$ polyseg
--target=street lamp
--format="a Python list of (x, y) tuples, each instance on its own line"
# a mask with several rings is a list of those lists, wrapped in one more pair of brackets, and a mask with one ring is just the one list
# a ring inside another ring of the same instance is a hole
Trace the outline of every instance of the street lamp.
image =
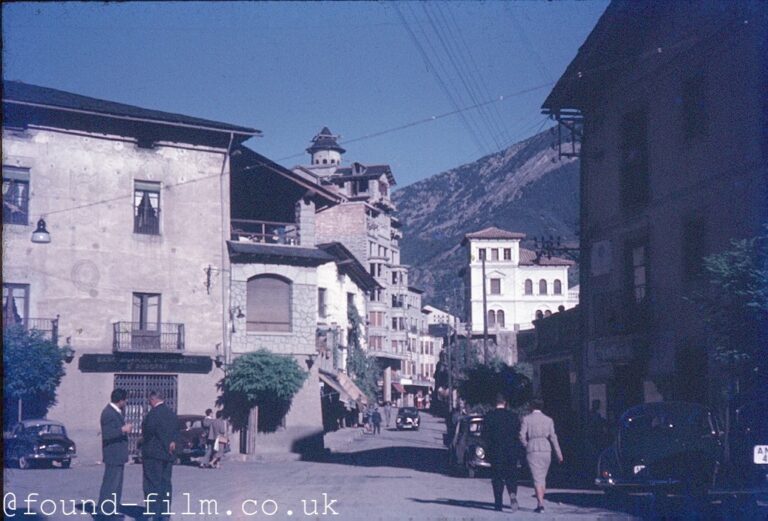
[(31, 240), (34, 243), (50, 243), (51, 239), (50, 235), (46, 227), (46, 222), (42, 216), (38, 221), (36, 230), (32, 233)]

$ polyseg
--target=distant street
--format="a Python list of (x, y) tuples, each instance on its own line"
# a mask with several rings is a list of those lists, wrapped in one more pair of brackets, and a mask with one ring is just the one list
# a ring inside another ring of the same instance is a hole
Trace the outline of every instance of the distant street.
[[(428, 415), (422, 415), (422, 429), (417, 432), (400, 432), (384, 429), (380, 436), (360, 435), (350, 428), (328, 435), (328, 445), (335, 449), (323, 462), (295, 461), (279, 461), (275, 458), (249, 462), (229, 461), (220, 470), (205, 470), (187, 466), (177, 466), (174, 470), (174, 520), (189, 519), (337, 519), (354, 521), (393, 520), (496, 520), (510, 517), (509, 510), (499, 513), (493, 511), (491, 487), (487, 476), (473, 479), (448, 476), (445, 471), (445, 451), (442, 445), (443, 422)], [(101, 465), (76, 466), (70, 470), (52, 469), (31, 470), (5, 469), (5, 493), (15, 493), (18, 509), (23, 510), (22, 500), (28, 493), (39, 492), (37, 512), (45, 498), (57, 501), (58, 514), (38, 517), (17, 515), (16, 519), (91, 519), (85, 515), (66, 516), (61, 513), (60, 499), (90, 499), (97, 494), (102, 472)], [(524, 482), (517, 493), (521, 507), (514, 519), (631, 519), (654, 516), (649, 499), (640, 495), (626, 504), (609, 506), (601, 492), (589, 490), (551, 489), (547, 497), (546, 509), (543, 515), (533, 513), (535, 502), (530, 484)], [(123, 503), (141, 502), (141, 465), (129, 465), (126, 471)], [(140, 505), (124, 510), (129, 519), (140, 519)], [(216, 499), (214, 514), (208, 514), (208, 507), (200, 500)], [(42, 507), (45, 512), (53, 508), (50, 503)]]

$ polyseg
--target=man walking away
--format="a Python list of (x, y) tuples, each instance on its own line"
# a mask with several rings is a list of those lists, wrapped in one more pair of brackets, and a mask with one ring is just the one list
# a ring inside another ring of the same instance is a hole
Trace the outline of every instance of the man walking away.
[[(103, 458), (105, 468), (98, 501), (98, 511), (101, 518), (111, 517), (120, 506), (123, 484), (124, 466), (128, 459), (129, 455), (127, 434), (131, 431), (133, 425), (125, 422), (123, 411), (127, 402), (127, 392), (123, 389), (117, 388), (112, 391), (109, 403), (102, 412), (100, 418)], [(108, 500), (113, 501), (114, 505), (103, 503)]]
[(142, 447), (143, 469), (143, 486), (145, 497), (145, 514), (154, 521), (163, 521), (170, 518), (164, 512), (171, 512), (170, 508), (172, 493), (172, 471), (175, 458), (176, 440), (178, 433), (178, 422), (176, 414), (164, 403), (163, 396), (155, 391), (151, 391), (149, 398), (151, 409), (145, 418), (142, 426), (143, 440)]
[(516, 496), (517, 490), (517, 466), (522, 447), (517, 436), (520, 431), (520, 422), (516, 414), (506, 408), (506, 399), (502, 394), (498, 394), (496, 400), (496, 407), (484, 416), (483, 433), (487, 446), (487, 457), (491, 467), (492, 484), (495, 510), (501, 511), (503, 506), (503, 494), (505, 485), (510, 498), (512, 512), (516, 511), (518, 507)]
[(205, 412), (205, 416), (201, 423), (206, 432), (206, 453), (202, 460), (201, 467), (205, 467), (210, 463), (214, 456), (214, 450), (215, 436), (213, 429), (214, 418), (212, 409), (208, 408)]
[(382, 418), (381, 414), (377, 408), (373, 410), (372, 416), (373, 430), (374, 435), (381, 433), (381, 424)]

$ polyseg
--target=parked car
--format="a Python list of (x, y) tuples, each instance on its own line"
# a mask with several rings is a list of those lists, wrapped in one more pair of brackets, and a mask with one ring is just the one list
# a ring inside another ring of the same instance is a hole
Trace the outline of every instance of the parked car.
[(420, 425), (420, 415), (418, 410), (414, 407), (403, 407), (398, 410), (398, 413), (396, 419), (396, 426), (397, 430), (411, 429), (418, 430)]
[(70, 467), (72, 459), (76, 457), (76, 445), (67, 435), (64, 425), (58, 422), (44, 419), (23, 420), (17, 424), (7, 436), (4, 435), (4, 456), (6, 462), (15, 462), (20, 469), (28, 469), (39, 464), (45, 464), (49, 465), (56, 463), (65, 469)]
[(461, 472), (471, 478), (481, 469), (486, 469), (491, 466), (486, 459), (486, 447), (482, 436), (483, 420), (482, 415), (468, 415), (460, 418), (454, 428), (453, 436), (448, 445), (448, 462), (449, 470), (453, 472)]
[(732, 475), (740, 477), (739, 488), (750, 492), (750, 497), (757, 497), (764, 501), (768, 498), (768, 414), (768, 397), (760, 395), (751, 397), (741, 406), (736, 409), (736, 417), (731, 436), (731, 455)]
[(598, 464), (598, 475), (594, 483), (609, 494), (620, 494), (632, 491), (650, 491), (663, 495), (669, 492), (682, 492), (690, 494), (703, 493), (714, 485), (723, 460), (723, 436), (716, 417), (711, 410), (700, 404), (680, 402), (658, 402), (640, 405), (629, 409), (621, 416), (614, 441), (600, 456)]
[(176, 453), (179, 459), (180, 463), (188, 463), (191, 459), (205, 456), (207, 449), (207, 428), (203, 427), (203, 422), (204, 416), (200, 415), (178, 415), (179, 433)]

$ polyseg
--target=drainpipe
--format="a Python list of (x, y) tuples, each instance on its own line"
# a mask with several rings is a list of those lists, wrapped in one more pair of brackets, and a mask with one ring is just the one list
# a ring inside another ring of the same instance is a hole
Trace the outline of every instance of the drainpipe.
[[(227, 241), (230, 233), (229, 218), (228, 212), (231, 212), (229, 197), (229, 191), (225, 189), (225, 176), (231, 153), (231, 150), (235, 134), (231, 131), (229, 142), (222, 163), (220, 175), (221, 219), (221, 226), (223, 234), (221, 244), (221, 277), (222, 299), (222, 316), (224, 320), (222, 322), (223, 344), (222, 346), (224, 358), (226, 364), (231, 363), (231, 329), (229, 321), (234, 320), (230, 312), (231, 306), (230, 298), (232, 293), (229, 290), (231, 282), (231, 275), (227, 249)], [(226, 276), (229, 280), (225, 281)], [(229, 178), (231, 184), (231, 175)]]

